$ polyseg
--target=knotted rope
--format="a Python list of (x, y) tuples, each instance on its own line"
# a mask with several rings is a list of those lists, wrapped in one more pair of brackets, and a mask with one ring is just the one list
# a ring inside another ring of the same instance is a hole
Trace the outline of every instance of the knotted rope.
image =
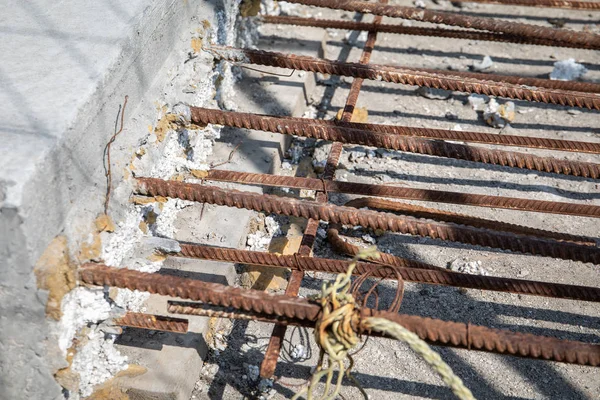
[[(355, 258), (346, 272), (338, 275), (333, 283), (326, 282), (322, 286), (321, 293), (317, 298), (322, 308), (322, 313), (315, 326), (315, 338), (320, 350), (319, 358), (316, 369), (311, 378), (309, 385), (296, 394), (291, 400), (295, 400), (306, 393), (308, 400), (313, 400), (315, 390), (320, 380), (326, 375), (324, 394), (318, 399), (325, 400), (331, 400), (336, 398), (340, 391), (344, 374), (355, 383), (365, 398), (369, 398), (356, 379), (349, 374), (355, 362), (348, 353), (360, 340), (355, 330), (359, 323), (366, 329), (383, 333), (396, 339), (407, 343), (411, 349), (421, 356), (441, 377), (459, 399), (464, 400), (471, 400), (475, 399), (470, 391), (436, 352), (415, 334), (409, 331), (400, 325), (383, 318), (369, 317), (359, 322), (355, 300), (350, 291), (351, 287), (351, 277), (358, 259), (377, 258), (378, 253), (375, 247), (361, 251)], [(336, 367), (339, 371), (333, 390), (332, 385), (333, 377)], [(328, 367), (323, 367), (325, 354), (328, 358)], [(346, 369), (345, 360), (349, 359), (349, 365)]]

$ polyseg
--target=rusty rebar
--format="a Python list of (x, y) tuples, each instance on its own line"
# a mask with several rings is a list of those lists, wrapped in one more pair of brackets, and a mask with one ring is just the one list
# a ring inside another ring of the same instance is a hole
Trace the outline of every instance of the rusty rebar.
[[(476, 350), (483, 350), (470, 347), (468, 343), (473, 343), (470, 338), (471, 334), (476, 334), (480, 345), (484, 343), (482, 339), (487, 339), (486, 348), (492, 348), (501, 342), (496, 340), (505, 337), (503, 332), (498, 335), (498, 330), (466, 324), (454, 325), (458, 337), (440, 340), (440, 336), (430, 336), (434, 331), (428, 331), (426, 327), (420, 324), (431, 322), (436, 325), (439, 320), (431, 320), (427, 318), (385, 313), (390, 319), (406, 327), (411, 325), (421, 338), (435, 345), (451, 345)], [(178, 314), (250, 320), (306, 327), (314, 327), (309, 321), (285, 317), (280, 317), (270, 314), (250, 312), (198, 303), (184, 302), (169, 302), (168, 308), (170, 312)], [(511, 342), (504, 342), (502, 348), (506, 348), (522, 339), (527, 343), (536, 343), (535, 347), (514, 348), (508, 352), (518, 357), (521, 350), (530, 351), (534, 349), (533, 353), (541, 355), (541, 351), (546, 351), (546, 356), (536, 357), (550, 360), (552, 356), (549, 348), (560, 349), (560, 356), (566, 356), (575, 363), (582, 364), (576, 360), (582, 361), (589, 365), (599, 365), (593, 363), (596, 359), (597, 345), (570, 341), (572, 347), (567, 350), (564, 346), (564, 341), (557, 345), (557, 339), (518, 333), (513, 333)], [(371, 311), (361, 311), (361, 318), (372, 316)], [(382, 337), (382, 335), (377, 332), (368, 332), (370, 336)], [(496, 333), (490, 336), (490, 331)], [(561, 361), (568, 359), (564, 357)], [(444, 328), (449, 325), (444, 324)], [(577, 353), (575, 349), (580, 349)]]
[(455, 224), (367, 210), (358, 210), (353, 208), (302, 200), (291, 199), (270, 195), (229, 190), (208, 186), (163, 180), (154, 178), (137, 178), (137, 193), (152, 196), (160, 196), (246, 209), (257, 211), (324, 221), (346, 225), (359, 225), (365, 227), (455, 242), (513, 251), (519, 253), (537, 255), (600, 264), (600, 248), (590, 246), (501, 232)]
[(468, 93), (474, 93), (507, 98), (600, 110), (600, 96), (593, 93), (578, 92), (544, 88), (533, 88), (512, 84), (471, 78), (455, 75), (448, 75), (384, 65), (340, 62), (308, 56), (247, 49), (239, 49), (230, 47), (213, 46), (205, 49), (217, 58), (224, 60), (315, 72), (388, 82)]
[[(373, 316), (385, 318), (402, 325), (432, 344), (456, 347), (577, 364), (596, 366), (600, 364), (600, 346), (586, 343), (520, 333), (428, 318), (373, 310), (363, 308), (357, 311), (355, 330), (369, 334), (360, 321)], [(143, 291), (198, 301), (224, 307), (229, 307), (262, 314), (270, 314), (297, 320), (316, 321), (321, 310), (318, 304), (302, 298), (271, 294), (260, 291), (236, 288), (179, 277), (154, 274), (93, 264), (85, 264), (79, 271), (80, 279), (87, 284), (117, 287)]]
[[(428, 269), (444, 271), (446, 270), (444, 268), (425, 263), (423, 262), (396, 256), (383, 252), (378, 252), (378, 257), (374, 257), (364, 260), (379, 265), (387, 265), (399, 268), (405, 268)], [(361, 249), (357, 246), (343, 239), (339, 233), (342, 225), (336, 224), (330, 224), (327, 231), (327, 241), (336, 252), (347, 255), (356, 256), (359, 254)]]
[(600, 164), (565, 160), (549, 157), (538, 157), (530, 154), (477, 147), (441, 141), (387, 134), (362, 130), (356, 130), (316, 123), (311, 120), (303, 120), (299, 118), (292, 118), (216, 110), (197, 107), (191, 107), (192, 122), (199, 124), (215, 124), (313, 138), (348, 144), (355, 144), (395, 150), (407, 152), (495, 165), (596, 179), (600, 177)]
[(600, 3), (592, 1), (555, 0), (453, 0), (453, 2), (464, 3), (462, 2), (480, 3), (519, 6), (536, 7), (549, 8), (558, 8), (587, 11), (600, 10)]
[(166, 331), (178, 333), (187, 333), (189, 323), (187, 319), (183, 319), (142, 313), (129, 312), (122, 317), (113, 319), (115, 325), (154, 330)]
[[(271, 125), (275, 124), (285, 126), (293, 125), (293, 130), (290, 134), (301, 136), (303, 130), (325, 132), (326, 136), (343, 134), (349, 135), (353, 132), (368, 137), (372, 134), (381, 134), (406, 136), (455, 141), (460, 141), (509, 146), (534, 148), (563, 151), (600, 154), (600, 143), (567, 140), (503, 134), (493, 134), (481, 132), (444, 130), (444, 129), (423, 128), (383, 124), (362, 123), (274, 116), (259, 114), (224, 112), (220, 110), (197, 108), (192, 108), (193, 112), (198, 114), (192, 117), (199, 121), (218, 121), (238, 127), (265, 130), (285, 134)], [(234, 122), (241, 118), (244, 123)], [(310, 137), (320, 137), (309, 133)], [(333, 136), (332, 141), (338, 137)]]
[(573, 235), (561, 232), (550, 231), (514, 224), (481, 218), (471, 216), (453, 212), (430, 208), (400, 202), (374, 198), (358, 198), (349, 201), (343, 205), (356, 208), (369, 208), (381, 211), (385, 211), (394, 212), (415, 217), (455, 223), (497, 231), (509, 232), (521, 235), (526, 235), (565, 241), (574, 242), (582, 244), (595, 246), (598, 241), (594, 238), (577, 235)]
[(456, 131), (441, 129), (423, 128), (384, 124), (351, 123), (347, 124), (330, 121), (324, 121), (321, 125), (355, 130), (426, 138), (435, 139), (481, 143), (496, 145), (536, 148), (542, 149), (583, 153), (589, 153), (600, 154), (600, 143), (536, 137), (504, 134), (494, 134), (481, 132), (467, 131)]
[(313, 178), (293, 177), (220, 170), (207, 171), (206, 179), (210, 180), (239, 183), (312, 190), (318, 190), (341, 193), (384, 197), (440, 203), (460, 204), (472, 206), (498, 208), (521, 211), (600, 218), (600, 206), (584, 204), (571, 203), (485, 195), (423, 189), (400, 186), (377, 185), (351, 182), (325, 181)]
[[(273, 330), (263, 361), (260, 368), (260, 375), (264, 378), (271, 378), (275, 371), (286, 330), (286, 325), (276, 325)], [(363, 81), (361, 78), (354, 78), (340, 119), (344, 122), (350, 122), (355, 108)], [(323, 181), (330, 181), (334, 179), (339, 160), (343, 150), (343, 143), (333, 142), (326, 163), (322, 177)], [(314, 219), (309, 219), (302, 237), (301, 245), (299, 251), (299, 255), (310, 255), (314, 242), (319, 223), (319, 221)], [(286, 289), (286, 295), (297, 296), (304, 275), (302, 271), (294, 271), (290, 277)], [(372, 52), (376, 41), (377, 32), (369, 32), (367, 38), (364, 48), (359, 61), (360, 64), (368, 64)], [(327, 196), (326, 192), (319, 192), (316, 197), (316, 200), (321, 203), (327, 203)], [(382, 17), (377, 16), (374, 20), (373, 24), (377, 25), (381, 23)], [(387, 3), (387, 0), (379, 0), (383, 3)]]
[[(587, 301), (600, 302), (600, 288), (507, 278), (459, 273), (405, 258), (396, 257), (392, 265), (399, 273), (405, 281), (411, 282), (505, 292), (519, 294)], [(271, 253), (225, 248), (181, 242), (181, 251), (176, 255), (180, 257), (245, 264), (267, 267), (288, 268), (294, 271), (315, 271), (339, 274), (347, 271), (351, 261), (295, 255), (280, 255)], [(373, 273), (374, 277), (394, 279), (394, 275), (390, 275), (388, 271), (379, 269), (383, 264), (372, 262), (359, 262), (353, 274), (360, 275), (367, 273)], [(385, 263), (386, 260), (379, 260)]]
[(266, 23), (316, 27), (334, 29), (365, 31), (374, 31), (374, 32), (446, 38), (500, 42), (533, 45), (587, 49), (589, 49), (588, 45), (568, 43), (553, 40), (530, 38), (520, 36), (489, 32), (462, 30), (457, 29), (405, 26), (400, 25), (384, 24), (375, 25), (371, 23), (341, 20), (333, 20), (310, 18), (291, 16), (268, 16), (260, 16), (261, 21)]
[(600, 84), (589, 82), (568, 81), (545, 79), (531, 77), (527, 77), (475, 72), (459, 71), (448, 71), (425, 68), (419, 68), (399, 66), (397, 68), (405, 69), (409, 71), (433, 73), (441, 76), (469, 78), (500, 83), (505, 83), (519, 86), (523, 86), (539, 88), (552, 89), (574, 92), (592, 93), (596, 94), (600, 93)]
[(600, 49), (600, 36), (590, 33), (551, 28), (490, 18), (470, 16), (440, 11), (427, 10), (411, 7), (392, 5), (384, 5), (354, 0), (285, 0), (289, 2), (312, 6), (350, 11), (364, 13), (368, 13), (395, 18), (399, 18), (452, 26), (456, 26), (525, 37), (557, 41), (576, 44), (596, 49)]
[(277, 315), (312, 320), (316, 318), (320, 311), (318, 306), (308, 302), (294, 303), (293, 298), (288, 296), (272, 295), (261, 291), (238, 288), (186, 278), (142, 272), (121, 268), (110, 267), (100, 264), (88, 263), (83, 265), (79, 272), (80, 280), (85, 283), (102, 286), (110, 286), (135, 290), (207, 303), (262, 313), (273, 313)]
[(212, 317), (264, 322), (287, 325), (299, 325), (305, 327), (313, 327), (314, 325), (310, 321), (278, 316), (271, 314), (257, 313), (244, 311), (231, 307), (222, 307), (204, 303), (200, 303), (180, 301), (167, 301), (167, 311), (173, 314), (192, 315), (212, 318)]

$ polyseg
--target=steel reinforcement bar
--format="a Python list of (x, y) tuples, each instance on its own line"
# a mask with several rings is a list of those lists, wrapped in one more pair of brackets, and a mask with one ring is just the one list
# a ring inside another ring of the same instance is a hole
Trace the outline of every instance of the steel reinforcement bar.
[[(192, 107), (192, 113), (199, 113), (191, 118), (200, 122), (208, 119), (228, 122), (236, 116), (244, 120), (244, 127), (251, 126), (255, 129), (266, 129), (270, 131), (274, 129), (271, 121), (276, 121), (280, 124), (286, 126), (292, 124), (301, 126), (305, 129), (325, 131), (328, 135), (354, 131), (358, 134), (363, 133), (368, 136), (374, 133), (379, 134), (389, 134), (403, 136), (410, 136), (433, 139), (470, 142), (509, 146), (524, 147), (573, 152), (600, 154), (600, 143), (523, 136), (466, 131), (456, 131), (440, 129), (411, 127), (383, 124), (376, 124), (323, 120), (291, 117), (274, 116), (259, 114), (224, 112), (220, 110), (209, 109)], [(267, 124), (257, 123), (258, 119), (267, 121)]]
[(296, 136), (313, 138), (348, 144), (355, 144), (435, 156), (509, 167), (526, 169), (595, 179), (600, 178), (600, 164), (565, 160), (548, 157), (540, 157), (528, 154), (509, 151), (494, 150), (434, 140), (350, 129), (315, 123), (309, 120), (296, 119), (217, 110), (195, 107), (191, 107), (191, 118), (194, 123), (204, 125), (209, 123), (233, 127), (259, 130)]
[[(407, 268), (430, 269), (447, 272), (447, 269), (416, 261), (410, 260), (387, 253), (378, 251), (377, 256), (366, 259), (363, 261), (371, 262), (380, 265), (387, 265), (398, 268)], [(338, 224), (330, 224), (327, 231), (327, 241), (336, 252), (354, 257), (360, 253), (360, 248), (357, 246), (343, 239), (339, 232), (342, 227)], [(419, 263), (415, 266), (410, 266), (405, 264), (409, 261), (413, 263)]]
[[(244, 320), (253, 320), (262, 322), (283, 324), (306, 327), (310, 327), (314, 326), (310, 321), (284, 317), (280, 317), (272, 314), (258, 313), (250, 311), (239, 310), (231, 307), (221, 307), (203, 303), (182, 302), (176, 301), (169, 301), (167, 307), (169, 312), (177, 314), (206, 316), (207, 317), (230, 318)], [(388, 319), (397, 322), (406, 327), (409, 324), (418, 324), (423, 321), (417, 320), (412, 320), (413, 316), (393, 314), (389, 314)], [(465, 333), (464, 326), (457, 327), (461, 335), (466, 334), (467, 340), (457, 347), (471, 349), (475, 349), (465, 344), (471, 342), (469, 338), (475, 325), (467, 324)], [(439, 339), (436, 336), (428, 337), (428, 333), (423, 329), (419, 335), (423, 338), (431, 343), (438, 345), (448, 345), (437, 342), (432, 341)], [(360, 318), (366, 318), (372, 315), (371, 311), (362, 309)], [(578, 357), (575, 353), (567, 351), (573, 361)], [(381, 337), (382, 335), (377, 332), (368, 332), (372, 336)], [(516, 339), (520, 337), (525, 338), (519, 333), (514, 333)], [(487, 338), (488, 328), (483, 328), (486, 330), (484, 334)], [(488, 342), (488, 346), (493, 346), (493, 342)], [(543, 350), (540, 346), (537, 351)], [(546, 340), (540, 339), (540, 343)], [(549, 342), (547, 346), (553, 346)], [(512, 354), (516, 356), (520, 355), (516, 353)], [(417, 329), (422, 327), (413, 326)], [(581, 361), (587, 360), (582, 357)], [(557, 339), (551, 338), (553, 342)], [(528, 342), (531, 337), (527, 337)], [(360, 329), (360, 323), (357, 324)], [(595, 358), (594, 354), (591, 358)]]
[(175, 301), (169, 300), (167, 303), (167, 311), (172, 314), (193, 315), (212, 318), (213, 317), (272, 323), (276, 324), (301, 326), (309, 328), (315, 326), (311, 321), (285, 317), (281, 317), (271, 314), (251, 312), (240, 310), (236, 308), (215, 306), (211, 304), (181, 301)]
[(313, 178), (293, 177), (264, 174), (217, 170), (210, 170), (205, 173), (205, 179), (219, 181), (292, 188), (296, 189), (319, 190), (330, 192), (394, 198), (441, 203), (457, 204), (482, 207), (500, 208), (513, 210), (598, 218), (600, 218), (600, 206), (580, 204), (506, 197), (443, 191), (395, 186), (390, 186), (338, 181), (325, 181)]
[(461, 2), (483, 3), (505, 5), (551, 8), (559, 8), (576, 10), (591, 11), (600, 10), (600, 2), (591, 1), (556, 0), (454, 0), (454, 2), (463, 3)]
[(442, 76), (457, 77), (502, 83), (520, 86), (558, 90), (573, 92), (592, 93), (596, 94), (600, 93), (600, 84), (589, 82), (566, 81), (517, 76), (493, 74), (463, 71), (448, 71), (425, 68), (419, 68), (398, 66), (398, 68), (416, 72), (424, 72)]
[(480, 132), (466, 131), (454, 131), (441, 129), (423, 128), (382, 124), (352, 123), (343, 123), (331, 121), (324, 121), (319, 125), (363, 131), (435, 139), (481, 143), (496, 145), (536, 148), (550, 150), (600, 154), (600, 143), (556, 139), (502, 134), (493, 134)]
[(239, 49), (230, 47), (213, 46), (204, 49), (219, 59), (235, 62), (247, 63), (345, 76), (373, 80), (389, 82), (469, 93), (474, 93), (507, 98), (600, 110), (600, 95), (593, 93), (577, 92), (543, 88), (534, 88), (501, 82), (497, 82), (471, 78), (455, 75), (449, 75), (384, 65), (372, 64), (349, 63), (298, 55), (247, 49)]
[(276, 196), (222, 189), (215, 187), (149, 178), (137, 178), (137, 193), (150, 196), (160, 196), (247, 209), (257, 211), (298, 217), (348, 225), (359, 225), (365, 227), (480, 246), (508, 250), (519, 253), (537, 255), (600, 264), (600, 248), (577, 244), (489, 230), (450, 223), (441, 222), (367, 210), (358, 210), (353, 208), (286, 198)]
[(166, 331), (178, 333), (188, 333), (188, 320), (157, 315), (154, 315), (142, 313), (129, 312), (122, 317), (116, 318), (113, 321), (115, 325), (145, 329), (154, 330)]
[(576, 44), (590, 48), (600, 49), (600, 36), (590, 33), (551, 28), (490, 18), (470, 16), (447, 12), (428, 10), (411, 7), (392, 5), (384, 5), (354, 0), (285, 0), (288, 2), (312, 6), (356, 12), (367, 13), (395, 18), (399, 18), (433, 23), (452, 26), (456, 26), (531, 38), (535, 38), (547, 40), (556, 40), (562, 42)]
[[(600, 302), (600, 288), (543, 282), (459, 273), (423, 263), (397, 257), (398, 262), (394, 266), (405, 281), (420, 283), (468, 288), (558, 298), (586, 301)], [(180, 242), (181, 250), (175, 255), (181, 257), (271, 267), (289, 268), (293, 270), (326, 272), (339, 274), (347, 271), (350, 261), (294, 255), (280, 255), (271, 253), (225, 248)], [(373, 262), (358, 262), (354, 275), (372, 274), (376, 278), (382, 278), (395, 279), (395, 275), (388, 270), (381, 268), (382, 264)]]
[[(361, 323), (365, 319), (372, 316), (382, 317), (402, 325), (433, 345), (441, 345), (570, 363), (595, 366), (600, 365), (600, 346), (586, 343), (520, 333), (460, 323), (362, 308), (354, 319), (357, 331), (368, 333)], [(184, 278), (154, 274), (93, 264), (85, 264), (79, 271), (80, 280), (88, 284), (124, 288), (198, 301), (224, 307), (232, 307), (246, 311), (315, 322), (321, 311), (317, 304), (301, 298), (270, 294), (260, 291), (236, 288)]]
[(270, 16), (261, 16), (260, 20), (265, 23), (317, 27), (334, 29), (368, 31), (419, 36), (428, 36), (432, 37), (501, 42), (521, 44), (572, 48), (589, 49), (589, 45), (585, 44), (580, 44), (566, 43), (558, 41), (545, 39), (529, 38), (520, 36), (489, 32), (461, 30), (457, 29), (422, 27), (412, 27), (399, 25), (385, 24), (375, 25), (371, 23), (363, 22), (340, 20), (333, 20), (310, 18), (291, 16)]
[[(264, 378), (271, 378), (274, 373), (287, 327), (284, 325), (276, 325), (273, 330), (269, 343), (265, 352), (265, 356), (260, 368), (260, 375)], [(354, 78), (349, 91), (340, 120), (344, 122), (351, 121), (361, 88), (364, 80), (360, 78)], [(334, 142), (331, 147), (326, 163), (323, 175), (323, 180), (333, 180), (343, 149), (343, 145), (338, 142)], [(311, 254), (319, 223), (319, 220), (309, 219), (306, 226), (302, 239), (299, 251), (299, 255), (309, 255)], [(361, 64), (368, 64), (377, 39), (377, 32), (369, 32), (359, 62)], [(286, 289), (286, 295), (297, 296), (304, 275), (302, 271), (293, 271), (290, 277)], [(318, 202), (325, 203), (328, 201), (326, 192), (318, 192), (316, 198)], [(382, 20), (381, 15), (374, 18), (373, 24), (378, 25)], [(382, 3), (387, 3), (389, 0), (378, 0)]]
[(430, 219), (477, 227), (491, 230), (509, 232), (521, 235), (525, 235), (564, 241), (596, 246), (597, 242), (595, 238), (550, 231), (514, 224), (492, 220), (446, 211), (424, 207), (416, 205), (382, 199), (372, 198), (358, 198), (349, 201), (343, 205), (356, 208), (369, 208), (381, 211), (393, 212), (420, 218)]

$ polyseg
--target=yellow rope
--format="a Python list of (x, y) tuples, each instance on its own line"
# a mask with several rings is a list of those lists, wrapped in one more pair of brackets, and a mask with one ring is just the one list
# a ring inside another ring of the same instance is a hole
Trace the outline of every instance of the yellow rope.
[[(378, 258), (379, 254), (374, 246), (360, 251), (355, 257), (346, 272), (338, 275), (333, 283), (325, 282), (322, 287), (321, 293), (317, 298), (322, 308), (322, 313), (316, 324), (314, 333), (316, 341), (320, 349), (320, 354), (316, 369), (308, 386), (304, 388), (291, 399), (295, 400), (306, 393), (308, 400), (314, 399), (314, 392), (320, 380), (326, 375), (325, 391), (319, 400), (333, 400), (339, 394), (344, 374), (354, 382), (366, 399), (370, 398), (357, 381), (350, 374), (354, 361), (348, 353), (360, 340), (351, 325), (355, 316), (355, 300), (349, 292), (351, 287), (351, 277), (358, 259)], [(363, 320), (363, 325), (372, 330), (381, 332), (405, 342), (440, 374), (445, 383), (449, 386), (458, 398), (462, 400), (474, 400), (472, 393), (454, 373), (435, 351), (416, 335), (398, 324), (382, 318), (371, 317)], [(337, 366), (339, 373), (334, 387), (331, 391), (334, 372)], [(325, 353), (328, 357), (327, 369), (323, 367)], [(349, 368), (345, 366), (345, 359), (349, 359)]]
[(412, 332), (400, 325), (383, 318), (370, 317), (364, 320), (363, 325), (367, 328), (371, 330), (380, 332), (399, 340), (406, 342), (414, 352), (421, 356), (442, 378), (444, 382), (448, 385), (457, 397), (462, 400), (474, 400), (475, 398), (469, 389), (467, 388), (459, 377), (453, 373), (452, 369), (441, 359), (440, 355), (436, 352), (425, 342)]
[[(307, 400), (313, 400), (314, 392), (322, 376), (326, 376), (325, 392), (319, 399), (324, 400), (335, 399), (339, 393), (344, 373), (353, 380), (365, 398), (369, 399), (367, 395), (357, 382), (349, 374), (354, 363), (348, 352), (359, 342), (359, 338), (352, 328), (352, 320), (354, 316), (355, 300), (349, 292), (351, 285), (351, 277), (357, 261), (358, 255), (350, 265), (346, 273), (338, 275), (333, 283), (326, 282), (322, 286), (321, 293), (318, 298), (322, 308), (322, 313), (316, 324), (314, 332), (316, 341), (320, 349), (320, 354), (316, 369), (308, 386), (294, 396), (291, 400), (295, 400), (307, 392)], [(330, 390), (336, 365), (339, 371), (334, 389)], [(328, 368), (323, 368), (324, 354), (328, 355)], [(374, 249), (368, 249), (360, 254), (373, 254)], [(347, 358), (351, 365), (347, 369), (344, 362)]]

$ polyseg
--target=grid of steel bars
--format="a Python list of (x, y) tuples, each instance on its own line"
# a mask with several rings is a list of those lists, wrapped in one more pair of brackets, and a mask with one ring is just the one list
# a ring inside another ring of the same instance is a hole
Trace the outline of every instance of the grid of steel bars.
[[(214, 316), (264, 321), (276, 323), (261, 368), (261, 376), (268, 379), (273, 375), (287, 325), (312, 326), (319, 313), (318, 305), (297, 297), (305, 271), (344, 272), (348, 265), (347, 261), (314, 258), (311, 254), (319, 221), (361, 226), (507, 250), (514, 252), (600, 264), (600, 251), (594, 238), (547, 231), (393, 202), (400, 215), (386, 212), (356, 209), (362, 207), (389, 210), (390, 204), (378, 197), (385, 197), (600, 218), (600, 206), (448, 192), (334, 181), (335, 173), (344, 144), (357, 144), (545, 172), (600, 179), (600, 165), (500, 150), (493, 150), (446, 142), (457, 141), (600, 154), (599, 143), (397, 126), (357, 123), (351, 121), (364, 78), (421, 86), (600, 110), (600, 85), (580, 82), (560, 82), (522, 77), (441, 71), (369, 64), (378, 32), (510, 42), (525, 44), (600, 49), (600, 36), (585, 32), (576, 32), (442, 12), (388, 5), (386, 0), (374, 3), (352, 0), (287, 0), (294, 3), (377, 15), (373, 22), (318, 20), (310, 18), (265, 16), (264, 23), (272, 23), (368, 31), (368, 37), (358, 64), (256, 50), (212, 46), (206, 50), (223, 60), (350, 76), (353, 80), (340, 121), (325, 121), (191, 108), (192, 121), (197, 124), (216, 124), (328, 140), (334, 142), (321, 179), (289, 177), (216, 170), (206, 173), (206, 180), (317, 190), (316, 201), (297, 200), (217, 188), (210, 186), (146, 178), (137, 178), (136, 195), (169, 197), (305, 218), (308, 222), (297, 255), (287, 256), (181, 243), (181, 251), (171, 256), (290, 268), (292, 272), (284, 297), (188, 279), (116, 269), (96, 264), (85, 264), (81, 270), (81, 280), (89, 284), (114, 286), (179, 297), (202, 303), (169, 302), (169, 313)], [(376, 315), (398, 322), (431, 343), (564, 362), (596, 366), (600, 365), (600, 345), (562, 340), (362, 308), (355, 311), (362, 316)], [(428, 284), (454, 286), (592, 302), (600, 302), (600, 288), (457, 273), (420, 262), (387, 255), (383, 261), (398, 273), (397, 279)], [(187, 320), (130, 313), (115, 321), (115, 325), (186, 332)], [(486, 3), (596, 10), (597, 3), (578, 1), (540, 0), (475, 0)], [(381, 24), (382, 16), (402, 18), (479, 30), (408, 27)], [(373, 196), (339, 206), (328, 203), (328, 191)], [(356, 274), (371, 272), (382, 279), (395, 279), (379, 268), (380, 264), (360, 262)], [(329, 241), (344, 253), (352, 254), (356, 251), (337, 236), (337, 225), (330, 225)], [(359, 317), (354, 329), (363, 333)]]

